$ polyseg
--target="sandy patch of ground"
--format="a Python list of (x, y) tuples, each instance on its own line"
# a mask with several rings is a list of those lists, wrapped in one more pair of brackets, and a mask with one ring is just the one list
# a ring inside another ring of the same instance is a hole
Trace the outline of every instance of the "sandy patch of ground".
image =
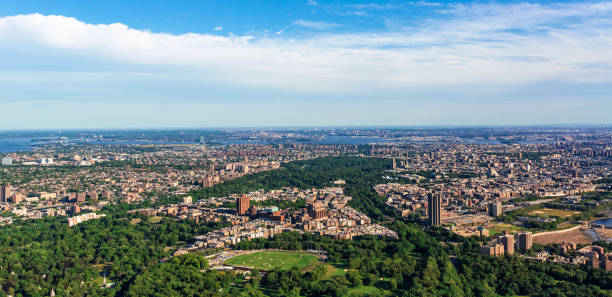
[(598, 229), (594, 229), (599, 237), (603, 240), (606, 240), (612, 238), (612, 229), (602, 229), (596, 228)]
[(533, 243), (544, 244), (560, 243), (564, 242), (570, 242), (578, 244), (591, 244), (592, 240), (591, 236), (580, 228), (581, 229), (572, 230), (570, 231), (551, 234), (541, 235), (533, 238)]

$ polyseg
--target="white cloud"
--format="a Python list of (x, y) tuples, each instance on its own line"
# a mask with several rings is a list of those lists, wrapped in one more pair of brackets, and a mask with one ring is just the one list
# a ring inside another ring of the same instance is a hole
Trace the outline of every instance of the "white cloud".
[(442, 4), (438, 2), (419, 1), (418, 1), (416, 2), (410, 2), (411, 5), (422, 6), (441, 6)]
[(314, 0), (308, 0), (307, 3), (307, 5), (314, 6), (318, 5), (318, 2)]
[[(37, 72), (29, 77), (29, 85), (47, 85), (51, 88), (57, 76), (48, 74), (35, 61), (61, 72), (102, 72), (110, 74), (104, 79), (113, 80), (113, 73), (139, 73), (137, 80), (142, 87), (135, 92), (147, 96), (145, 89), (155, 90), (164, 79), (190, 83), (192, 87), (217, 84), (277, 91), (328, 94), (374, 94), (382, 97), (417, 89), (439, 90), (444, 87), (465, 91), (475, 86), (486, 88), (491, 85), (504, 86), (511, 90), (516, 85), (541, 82), (578, 83), (611, 83), (612, 68), (591, 66), (609, 64), (612, 58), (612, 2), (549, 5), (537, 4), (502, 5), (498, 4), (455, 5), (440, 11), (447, 15), (443, 20), (431, 19), (414, 26), (386, 32), (368, 33), (322, 33), (300, 38), (283, 34), (284, 28), (271, 37), (200, 34), (193, 33), (176, 35), (132, 29), (123, 24), (89, 24), (70, 17), (35, 14), (0, 17), (0, 56), (4, 57), (1, 66), (9, 63), (12, 67), (0, 67), (0, 84), (6, 84), (21, 71)], [(321, 30), (339, 26), (332, 23), (297, 20), (296, 25)], [(79, 88), (95, 86), (95, 82), (85, 81), (84, 86), (72, 87), (78, 95)], [(86, 79), (78, 75), (70, 77), (75, 84)], [(126, 80), (117, 78), (118, 84)]]
[(348, 4), (347, 7), (358, 9), (380, 10), (386, 10), (397, 9), (403, 7), (404, 5), (383, 4), (373, 3), (361, 3), (359, 4)]
[(222, 26), (218, 26), (214, 28), (214, 31), (219, 31), (223, 30), (223, 27)]
[(304, 27), (320, 30), (330, 29), (340, 27), (340, 24), (325, 22), (304, 20), (300, 19), (293, 22), (293, 24), (298, 25)]

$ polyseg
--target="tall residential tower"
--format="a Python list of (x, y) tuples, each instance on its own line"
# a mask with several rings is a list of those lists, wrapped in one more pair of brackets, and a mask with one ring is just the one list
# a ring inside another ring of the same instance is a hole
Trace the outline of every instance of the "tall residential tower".
[(2, 202), (7, 203), (11, 194), (11, 188), (10, 184), (7, 183), (7, 184), (0, 186), (0, 202)]
[(440, 217), (441, 213), (441, 199), (440, 195), (437, 195), (433, 194), (429, 197), (428, 204), (428, 222), (430, 226), (439, 226), (441, 225), (441, 221)]
[(250, 201), (249, 196), (245, 195), (241, 195), (243, 196), (237, 198), (236, 201), (236, 211), (238, 215), (246, 215), (250, 205)]

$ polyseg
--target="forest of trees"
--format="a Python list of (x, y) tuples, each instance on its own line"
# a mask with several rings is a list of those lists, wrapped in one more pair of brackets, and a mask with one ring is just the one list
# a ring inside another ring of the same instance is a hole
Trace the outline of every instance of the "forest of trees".
[[(495, 258), (478, 254), (478, 238), (460, 238), (442, 229), (431, 229), (424, 231), (420, 226), (396, 221), (388, 226), (398, 231), (399, 240), (369, 236), (358, 237), (352, 240), (335, 240), (314, 234), (293, 232), (280, 234), (271, 239), (258, 239), (239, 243), (237, 249), (254, 249), (269, 248), (295, 250), (314, 249), (327, 251), (329, 259), (327, 263), (347, 270), (347, 274), (330, 277), (326, 272), (330, 265), (322, 265), (304, 272), (297, 269), (285, 270), (274, 270), (264, 275), (257, 273), (248, 281), (230, 272), (204, 272), (197, 274), (195, 268), (180, 263), (192, 263), (196, 260), (176, 260), (161, 264), (139, 276), (127, 292), (128, 296), (164, 296), (161, 291), (171, 296), (347, 296), (351, 288), (370, 286), (379, 288), (368, 296), (382, 296), (382, 291), (394, 296), (592, 296), (612, 296), (612, 275), (602, 270), (558, 264), (543, 264), (529, 261), (517, 256)], [(200, 279), (205, 279), (211, 283), (199, 284)], [(442, 245), (441, 240), (448, 244)]]
[(174, 257), (167, 262), (156, 266), (137, 276), (125, 295), (129, 297), (152, 296), (157, 296), (161, 297), (170, 296), (228, 296), (230, 284), (238, 279), (234, 274), (221, 273), (211, 270), (206, 270), (208, 267), (208, 262), (203, 256), (195, 254), (186, 254), (178, 257)]
[[(222, 226), (201, 224), (190, 221), (165, 218), (153, 224), (144, 217), (123, 213), (90, 221), (68, 228), (65, 218), (48, 218), (36, 220), (16, 221), (11, 225), (0, 228), (0, 296), (10, 295), (17, 296), (49, 296), (52, 288), (58, 296), (114, 296), (122, 290), (124, 284), (128, 283), (147, 267), (156, 264), (162, 259), (171, 255), (167, 248), (191, 242), (194, 236)], [(117, 283), (115, 287), (107, 290), (98, 290), (104, 276)], [(132, 219), (138, 219), (142, 221), (134, 225)]]

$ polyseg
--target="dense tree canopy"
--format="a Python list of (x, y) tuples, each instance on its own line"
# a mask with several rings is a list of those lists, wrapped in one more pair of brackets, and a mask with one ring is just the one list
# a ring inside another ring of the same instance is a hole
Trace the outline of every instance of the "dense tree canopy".
[[(180, 221), (168, 217), (154, 223), (145, 218), (123, 213), (86, 222), (69, 228), (64, 218), (48, 218), (37, 220), (17, 221), (12, 225), (0, 228), (0, 289), (7, 294), (18, 296), (48, 296), (52, 288), (59, 296), (112, 295), (123, 290), (123, 284), (129, 281), (146, 267), (158, 263), (162, 258), (170, 256), (168, 248), (192, 241), (193, 236), (218, 227), (214, 225), (197, 224), (192, 221)], [(99, 291), (103, 276), (118, 284), (113, 288)], [(132, 224), (134, 218), (140, 219), (140, 223)]]

